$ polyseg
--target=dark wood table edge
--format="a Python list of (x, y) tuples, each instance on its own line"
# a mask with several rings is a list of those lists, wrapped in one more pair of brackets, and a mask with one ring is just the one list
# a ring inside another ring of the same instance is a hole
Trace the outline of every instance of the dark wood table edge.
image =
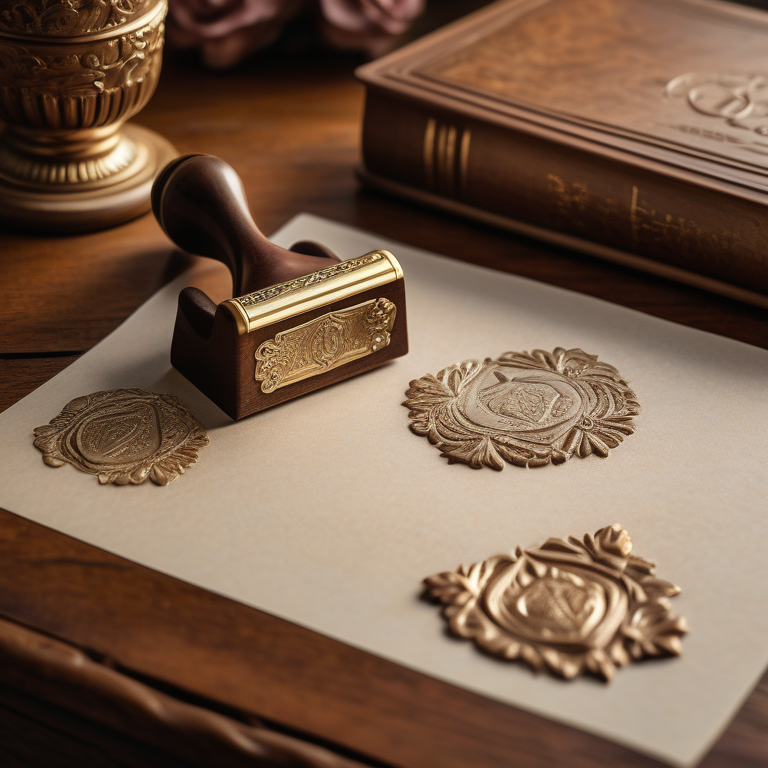
[(257, 763), (271, 766), (301, 764), (313, 768), (363, 768), (361, 763), (348, 759), (303, 739), (277, 732), (252, 718), (248, 723), (223, 714), (211, 707), (187, 702), (112, 666), (107, 659), (95, 659), (81, 649), (0, 616), (0, 707), (38, 718), (47, 714), (51, 720), (58, 720), (64, 714), (71, 721), (83, 720), (110, 730), (132, 742), (136, 741), (171, 758), (176, 757), (195, 765), (239, 766)]

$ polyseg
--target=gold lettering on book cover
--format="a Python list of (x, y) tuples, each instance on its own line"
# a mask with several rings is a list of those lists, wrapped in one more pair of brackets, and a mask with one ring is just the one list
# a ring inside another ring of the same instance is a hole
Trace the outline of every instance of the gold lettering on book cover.
[(519, 466), (532, 467), (563, 463), (575, 455), (582, 458), (594, 454), (604, 458), (635, 430), (633, 419), (641, 410), (636, 396), (616, 369), (579, 349), (556, 348), (552, 353), (537, 349), (530, 353), (507, 352), (496, 359), (470, 360), (444, 369), (435, 376), (430, 374), (411, 382), (404, 405), (410, 409), (411, 431), (427, 437), (450, 463), (463, 462), (476, 469), (486, 466), (501, 471), (506, 462)]
[(396, 305), (384, 297), (344, 309), (328, 313), (299, 326), (279, 333), (272, 339), (261, 344), (255, 353), (256, 362), (255, 379), (261, 382), (261, 391), (268, 394), (279, 388), (331, 370), (350, 362), (372, 354), (389, 345), (396, 315)]
[(682, 653), (681, 637), (689, 631), (684, 618), (671, 612), (668, 598), (680, 593), (679, 587), (655, 577), (655, 564), (632, 554), (632, 540), (620, 524), (599, 529), (593, 536), (548, 539), (542, 546), (523, 550), (519, 546), (513, 555), (498, 555), (469, 567), (461, 566), (454, 572), (444, 572), (424, 579), (425, 597), (441, 604), (450, 632), (459, 637), (473, 640), (480, 650), (505, 661), (521, 660), (535, 671), (548, 670), (569, 680), (583, 673), (591, 673), (609, 682), (617, 669), (645, 657), (676, 656)]
[(117, 485), (140, 484), (149, 478), (158, 485), (167, 485), (197, 461), (197, 452), (209, 442), (205, 429), (183, 403), (173, 395), (156, 393), (137, 388), (102, 391), (73, 399), (49, 424), (36, 428), (34, 444), (43, 454), (44, 463), (55, 468), (67, 463), (85, 473), (97, 475), (100, 484), (113, 483)]

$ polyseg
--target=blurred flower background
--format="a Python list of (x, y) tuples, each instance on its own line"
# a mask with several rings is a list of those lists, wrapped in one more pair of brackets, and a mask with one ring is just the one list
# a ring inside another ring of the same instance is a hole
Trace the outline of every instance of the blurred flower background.
[(396, 40), (424, 10), (427, 0), (169, 0), (170, 7), (167, 28), (167, 41), (170, 46), (181, 49), (198, 48), (206, 66), (219, 69), (231, 67), (254, 52), (268, 46), (277, 40), (288, 23), (300, 18), (310, 21), (318, 40), (334, 47), (360, 51), (372, 58), (381, 55), (391, 48)]

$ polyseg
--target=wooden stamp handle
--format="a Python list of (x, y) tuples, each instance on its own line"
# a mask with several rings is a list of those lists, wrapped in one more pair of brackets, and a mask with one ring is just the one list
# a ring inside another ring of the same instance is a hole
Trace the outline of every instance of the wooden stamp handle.
[(182, 249), (194, 254), (217, 259), (227, 265), (232, 275), (234, 296), (238, 296), (319, 270), (328, 265), (328, 259), (339, 260), (331, 252), (315, 243), (301, 243), (288, 250), (271, 243), (261, 232), (252, 219), (241, 180), (232, 167), (218, 158), (207, 155), (187, 155), (171, 162), (159, 175), (152, 189), (152, 205), (156, 218), (173, 242)]

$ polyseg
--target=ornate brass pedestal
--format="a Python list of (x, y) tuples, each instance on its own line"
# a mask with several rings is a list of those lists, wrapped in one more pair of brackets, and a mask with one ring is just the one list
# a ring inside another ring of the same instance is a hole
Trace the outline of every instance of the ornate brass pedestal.
[(153, 94), (160, 74), (167, 0), (0, 0), (0, 117), (8, 124), (0, 139), (0, 220), (4, 225), (59, 232), (72, 232), (100, 229), (129, 220), (150, 210), (150, 187), (158, 171), (177, 154), (170, 143), (147, 129), (123, 123), (142, 109)]

